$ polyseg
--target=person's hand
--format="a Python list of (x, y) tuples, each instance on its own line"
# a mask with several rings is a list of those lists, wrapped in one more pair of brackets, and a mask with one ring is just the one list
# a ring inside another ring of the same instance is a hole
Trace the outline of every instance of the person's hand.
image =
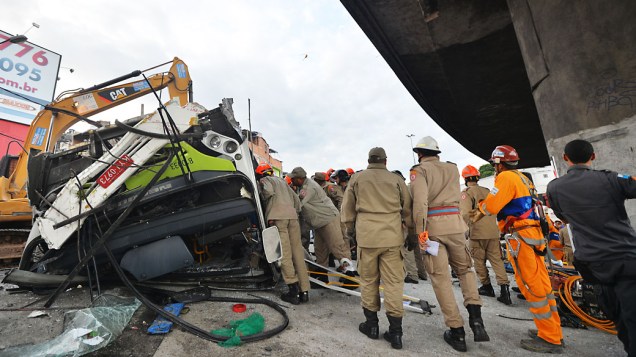
[(473, 224), (474, 223), (478, 221), (484, 217), (486, 216), (480, 211), (477, 212), (477, 213), (473, 215), (472, 220)]
[(428, 240), (429, 242), (428, 235), (428, 231), (422, 231), (417, 237), (418, 240), (417, 241), (420, 249), (422, 253), (426, 253), (427, 255), (426, 251), (428, 248)]
[(267, 226), (270, 227), (275, 225), (275, 221), (273, 220), (268, 220), (267, 222)]

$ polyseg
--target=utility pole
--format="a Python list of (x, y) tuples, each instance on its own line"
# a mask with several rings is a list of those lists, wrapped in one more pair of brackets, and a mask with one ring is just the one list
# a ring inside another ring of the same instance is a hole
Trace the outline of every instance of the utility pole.
[(413, 147), (412, 138), (416, 135), (412, 134), (407, 134), (406, 137), (408, 137), (410, 140), (410, 146), (412, 154), (413, 160), (413, 165), (417, 164), (416, 163), (415, 157), (415, 153), (412, 151)]

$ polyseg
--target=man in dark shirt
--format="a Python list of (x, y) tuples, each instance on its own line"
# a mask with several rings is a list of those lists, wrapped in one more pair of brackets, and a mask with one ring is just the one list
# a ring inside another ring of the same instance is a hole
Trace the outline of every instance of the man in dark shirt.
[(575, 266), (585, 280), (594, 284), (599, 296), (599, 305), (604, 312), (615, 324), (618, 331), (618, 338), (622, 341), (629, 356), (636, 356), (636, 277), (636, 233), (626, 213), (624, 200), (636, 197), (636, 177), (618, 174), (616, 172), (591, 170), (591, 163), (595, 158), (592, 145), (584, 140), (573, 140), (565, 146), (563, 158), (569, 166), (567, 174), (549, 183), (547, 190), (548, 200), (557, 217), (570, 224)]

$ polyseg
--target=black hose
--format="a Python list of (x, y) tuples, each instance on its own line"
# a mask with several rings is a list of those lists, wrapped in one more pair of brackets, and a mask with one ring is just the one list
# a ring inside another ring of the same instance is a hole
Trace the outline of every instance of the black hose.
[[(137, 289), (130, 281), (119, 265), (110, 248), (104, 244), (104, 250), (116, 272), (122, 281), (144, 305), (154, 312), (168, 320), (180, 326), (185, 330), (190, 333), (201, 338), (214, 342), (222, 342), (227, 340), (232, 337), (218, 335), (210, 333), (166, 311), (161, 307), (155, 304), (140, 293)], [(281, 314), (283, 318), (283, 323), (275, 328), (267, 331), (248, 336), (241, 336), (241, 342), (252, 342), (265, 339), (273, 336), (284, 330), (289, 325), (289, 319), (286, 312), (277, 304), (269, 300), (265, 299), (233, 298), (223, 297), (208, 297), (207, 300), (214, 302), (227, 302), (256, 303), (266, 305), (272, 308)]]
[(135, 197), (129, 206), (119, 215), (117, 219), (90, 249), (88, 253), (75, 267), (69, 274), (63, 283), (59, 285), (57, 289), (49, 296), (49, 298), (44, 305), (44, 307), (50, 307), (57, 298), (61, 292), (67, 288), (71, 281), (96, 253), (99, 249), (106, 246), (105, 242), (115, 231), (127, 217), (140, 201), (168, 168), (174, 154), (170, 153), (169, 157), (158, 172), (154, 175), (150, 181)]

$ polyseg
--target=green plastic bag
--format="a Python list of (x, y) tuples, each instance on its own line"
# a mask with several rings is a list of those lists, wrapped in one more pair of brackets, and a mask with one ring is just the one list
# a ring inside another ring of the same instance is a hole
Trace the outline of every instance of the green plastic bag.
[(223, 347), (233, 347), (241, 344), (241, 336), (248, 336), (263, 332), (265, 324), (264, 318), (259, 312), (254, 312), (245, 319), (237, 320), (231, 320), (229, 323), (229, 328), (224, 328), (213, 330), (210, 333), (217, 335), (230, 337), (228, 340), (217, 343)]

